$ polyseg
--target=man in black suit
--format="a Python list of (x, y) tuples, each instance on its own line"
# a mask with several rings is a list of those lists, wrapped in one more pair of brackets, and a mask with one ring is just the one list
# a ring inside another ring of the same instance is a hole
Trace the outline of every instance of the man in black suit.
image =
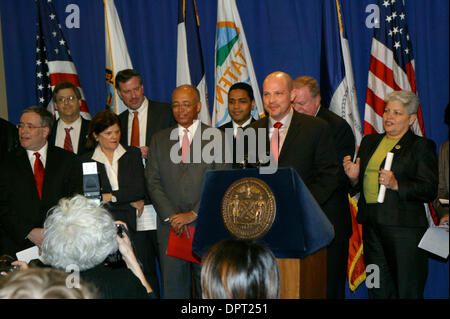
[[(342, 165), (339, 165), (339, 186), (323, 207), (324, 211), (335, 229), (335, 237), (332, 243), (328, 246), (327, 253), (327, 298), (340, 299), (345, 299), (345, 284), (347, 269), (347, 265), (349, 242), (352, 232), (351, 217), (348, 196), (350, 184)], [(320, 118), (326, 121), (330, 127), (333, 139), (333, 143), (339, 160), (342, 161), (344, 157), (348, 155), (353, 159), (355, 148), (355, 138), (350, 126), (346, 121), (326, 108), (321, 106), (320, 88), (318, 83), (314, 78), (307, 76), (301, 76), (293, 81), (293, 90), (295, 98), (292, 104), (294, 109), (298, 112)]]
[(54, 145), (72, 152), (79, 155), (85, 153), (86, 139), (90, 121), (84, 118), (80, 115), (81, 99), (82, 97), (79, 89), (73, 84), (69, 82), (61, 82), (54, 87), (52, 98), (55, 108), (59, 115), (59, 118), (53, 127), (48, 140), (50, 145)]
[(248, 84), (243, 82), (237, 82), (230, 87), (228, 94), (228, 111), (232, 120), (230, 122), (226, 123), (219, 127), (222, 131), (226, 132), (226, 129), (233, 129), (233, 142), (232, 147), (234, 156), (233, 167), (238, 167), (238, 161), (236, 155), (236, 144), (237, 128), (244, 128), (255, 121), (251, 115), (251, 113), (255, 106), (254, 96), (252, 87)]
[(19, 143), (18, 138), (18, 131), (16, 127), (8, 121), (0, 118), (0, 161), (5, 157), (7, 153), (18, 147)]
[(295, 97), (292, 91), (292, 78), (284, 72), (275, 72), (268, 75), (263, 83), (263, 101), (264, 107), (269, 116), (250, 124), (246, 130), (263, 128), (267, 130), (266, 137), (266, 150), (269, 150), (275, 131), (274, 124), (282, 124), (278, 129), (279, 134), (278, 160), (278, 167), (293, 167), (302, 179), (318, 203), (322, 207), (331, 196), (337, 187), (338, 164), (331, 137), (329, 126), (325, 121), (303, 114), (294, 111), (291, 106), (291, 102)]
[[(119, 116), (121, 131), (121, 144), (139, 147), (145, 165), (147, 161), (149, 147), (152, 136), (157, 132), (161, 130), (176, 124), (170, 104), (152, 101), (146, 98), (144, 94), (144, 89), (141, 75), (136, 70), (128, 69), (118, 72), (115, 78), (115, 86), (119, 96), (128, 109), (122, 112)], [(156, 229), (140, 228), (135, 235), (136, 254), (143, 264), (143, 270), (152, 287), (156, 294), (159, 294), (159, 283), (151, 278), (157, 278), (156, 264), (155, 259), (158, 255), (158, 250), (156, 234)], [(147, 195), (145, 201), (146, 208), (143, 213), (142, 219), (149, 217), (150, 211), (154, 212), (150, 199)]]
[(47, 141), (53, 121), (53, 115), (43, 107), (33, 106), (23, 111), (19, 124), (19, 135), (20, 147), (9, 153), (1, 164), (0, 175), (0, 254), (6, 253), (13, 256), (17, 252), (34, 245), (41, 246), (43, 237), (42, 226), (49, 209), (58, 203), (61, 198), (72, 196), (82, 191), (82, 182), (81, 165), (75, 154), (51, 145)]

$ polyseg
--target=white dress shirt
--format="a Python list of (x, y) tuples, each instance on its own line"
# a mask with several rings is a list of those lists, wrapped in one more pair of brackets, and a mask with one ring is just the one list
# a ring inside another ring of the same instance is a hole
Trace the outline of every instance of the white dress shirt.
[(233, 133), (236, 138), (237, 133), (237, 129), (240, 127), (243, 128), (250, 124), (252, 119), (251, 115), (250, 117), (246, 122), (241, 125), (239, 125), (232, 120), (233, 129)]
[(72, 143), (74, 153), (77, 154), (78, 150), (78, 144), (81, 131), (81, 126), (82, 122), (81, 115), (77, 120), (70, 124), (66, 124), (61, 117), (57, 125), (55, 141), (55, 146), (62, 148), (64, 148), (64, 144), (66, 133), (64, 128), (68, 128), (72, 127), (74, 129), (70, 130), (70, 135)]
[(146, 97), (143, 102), (139, 108), (135, 110), (128, 108), (128, 112), (129, 110), (130, 114), (128, 117), (128, 138), (127, 142), (129, 146), (131, 143), (132, 128), (134, 116), (134, 112), (138, 111), (139, 129), (139, 146), (145, 146), (146, 144), (147, 117), (148, 111), (148, 100)]
[(276, 122), (280, 122), (283, 124), (279, 129), (279, 153), (281, 153), (281, 150), (288, 131), (293, 114), (294, 110), (291, 107), (290, 110), (288, 114), (282, 119), (280, 121), (276, 121), (270, 117), (269, 118), (269, 137), (270, 141), (273, 133), (275, 128), (273, 126)]
[(36, 157), (35, 158), (34, 153), (38, 152), (40, 155), (40, 159), (42, 163), (44, 168), (45, 168), (46, 164), (46, 158), (48, 147), (48, 142), (46, 142), (44, 146), (39, 150), (37, 151), (27, 150), (27, 154), (30, 162), (33, 173), (34, 175), (34, 165)]
[(116, 191), (119, 190), (118, 175), (118, 161), (126, 152), (123, 146), (119, 144), (119, 145), (114, 151), (112, 163), (110, 163), (107, 157), (101, 149), (100, 145), (97, 146), (92, 157), (92, 159), (105, 165), (106, 172), (111, 186), (112, 191)]

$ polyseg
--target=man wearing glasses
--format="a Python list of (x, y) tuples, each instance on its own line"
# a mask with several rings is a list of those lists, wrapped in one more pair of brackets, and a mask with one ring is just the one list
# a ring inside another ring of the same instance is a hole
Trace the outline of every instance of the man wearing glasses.
[(54, 87), (52, 99), (56, 110), (58, 112), (59, 118), (51, 131), (49, 139), (49, 144), (65, 149), (79, 155), (83, 154), (85, 151), (86, 138), (90, 120), (85, 119), (80, 115), (81, 99), (81, 95), (80, 91), (76, 86), (69, 82), (61, 82)]
[(20, 147), (7, 154), (5, 158), (0, 164), (0, 254), (7, 254), (13, 256), (19, 251), (35, 245), (41, 247), (43, 236), (42, 226), (49, 209), (58, 203), (61, 198), (71, 196), (82, 192), (82, 175), (81, 164), (75, 154), (57, 147), (50, 145), (47, 141), (53, 122), (53, 115), (43, 107), (33, 106), (23, 110), (18, 126)]

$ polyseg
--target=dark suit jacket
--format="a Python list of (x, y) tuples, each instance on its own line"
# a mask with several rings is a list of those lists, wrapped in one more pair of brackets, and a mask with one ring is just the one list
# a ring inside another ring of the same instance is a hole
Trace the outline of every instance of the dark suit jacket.
[[(147, 127), (145, 143), (146, 146), (150, 146), (151, 139), (154, 134), (159, 131), (163, 129), (167, 128), (176, 124), (173, 115), (172, 109), (170, 103), (165, 103), (148, 100)], [(121, 127), (121, 145), (128, 145), (128, 124), (129, 116), (131, 116), (130, 112), (127, 110), (123, 111), (119, 116)]]
[[(327, 201), (338, 186), (338, 164), (331, 137), (329, 126), (325, 121), (303, 114), (294, 111), (292, 119), (282, 148), (279, 157), (278, 167), (292, 167), (295, 169), (319, 204), (322, 205)], [(268, 132), (269, 118), (265, 117), (249, 125), (247, 129), (252, 128), (256, 129), (261, 128), (267, 128), (266, 139), (266, 151), (270, 151), (270, 142)]]
[(21, 147), (7, 155), (1, 166), (0, 175), (0, 253), (6, 253), (15, 256), (16, 252), (32, 246), (32, 242), (25, 238), (32, 229), (42, 227), (48, 211), (52, 207), (63, 197), (69, 197), (82, 192), (82, 174), (80, 161), (74, 154), (60, 148), (49, 145), (47, 153), (42, 194), (42, 201), (39, 197), (32, 169), (26, 151)]
[[(436, 198), (438, 181), (438, 166), (435, 143), (428, 139), (415, 135), (412, 131), (408, 131), (391, 151), (394, 155), (391, 169), (398, 182), (398, 191), (386, 189), (384, 204), (377, 204), (373, 214), (369, 215), (366, 209), (367, 205), (362, 187), (364, 175), (368, 163), (385, 134), (373, 134), (365, 136), (362, 140), (358, 154), (360, 158), (360, 170), (358, 182), (353, 190), (360, 191), (361, 196), (358, 202), (358, 210), (357, 219), (359, 223), (373, 223), (384, 225), (407, 226), (407, 227), (428, 226), (424, 207), (424, 203), (431, 202)], [(384, 168), (384, 160), (380, 167)]]
[[(236, 139), (234, 135), (232, 135), (232, 145), (229, 145), (229, 149), (233, 151), (233, 163), (232, 167), (234, 168), (238, 168), (242, 167), (240, 164), (241, 160), (240, 162), (237, 157), (236, 143)], [(229, 121), (218, 128), (221, 130), (226, 134), (226, 129), (233, 129), (233, 125), (232, 121)], [(257, 121), (252, 117), (251, 116), (251, 121), (249, 125), (254, 122)], [(244, 146), (245, 148), (245, 143), (247, 142), (244, 142)], [(243, 150), (244, 152), (245, 155), (245, 150)]]
[[(80, 132), (80, 134), (78, 144), (78, 149), (77, 154), (80, 155), (84, 154), (86, 151), (86, 147), (85, 149), (86, 144), (88, 131), (90, 122), (90, 120), (87, 120), (82, 117), (81, 116), (82, 122)], [(54, 146), (55, 144), (57, 128), (58, 122), (59, 124), (60, 119), (54, 123), (54, 124), (51, 131), (49, 138), (48, 137), (49, 144)]]
[(11, 123), (1, 118), (0, 119), (0, 162), (6, 155), (6, 153), (10, 151), (19, 146), (18, 131), (16, 127)]
[(144, 170), (141, 158), (141, 153), (139, 149), (135, 147), (124, 146), (126, 153), (118, 160), (118, 176), (119, 190), (113, 192), (108, 178), (104, 164), (94, 161), (92, 158), (94, 151), (86, 152), (81, 158), (81, 162), (96, 162), (101, 188), (101, 193), (111, 193), (116, 197), (117, 201), (116, 203), (109, 202), (105, 207), (110, 211), (114, 219), (124, 221), (132, 230), (136, 231), (136, 209), (129, 204), (145, 198), (145, 189)]
[(349, 154), (353, 160), (353, 158), (355, 151), (355, 137), (349, 124), (343, 119), (328, 109), (322, 106), (316, 116), (326, 121), (330, 127), (333, 141), (337, 156), (339, 165), (339, 171), (338, 178), (339, 186), (329, 200), (324, 204), (324, 211), (332, 224), (334, 225), (337, 240), (341, 239), (346, 240), (351, 236), (352, 232), (351, 216), (348, 198), (350, 183), (344, 171), (342, 163), (343, 158)]

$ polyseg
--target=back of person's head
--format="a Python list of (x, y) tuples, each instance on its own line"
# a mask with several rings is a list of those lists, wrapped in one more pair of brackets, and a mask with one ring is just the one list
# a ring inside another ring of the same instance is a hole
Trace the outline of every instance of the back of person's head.
[(280, 297), (280, 275), (277, 262), (272, 252), (265, 246), (256, 242), (230, 239), (219, 242), (212, 247), (202, 262), (201, 278), (202, 294), (203, 298), (208, 299), (275, 299)]
[(9, 274), (0, 280), (0, 299), (93, 299), (98, 297), (95, 287), (91, 286), (80, 279), (79, 285), (69, 288), (70, 287), (67, 283), (69, 274), (57, 269), (48, 267), (44, 268), (31, 268), (24, 270), (17, 270)]
[(44, 237), (42, 245), (42, 251), (43, 257), (47, 264), (65, 270), (69, 266), (76, 265), (81, 271), (93, 268), (103, 262), (107, 256), (118, 249), (117, 239), (116, 241), (117, 229), (113, 219), (107, 210), (93, 200), (88, 199), (80, 194), (72, 198), (64, 198), (59, 201), (58, 205), (51, 210), (44, 224)]

